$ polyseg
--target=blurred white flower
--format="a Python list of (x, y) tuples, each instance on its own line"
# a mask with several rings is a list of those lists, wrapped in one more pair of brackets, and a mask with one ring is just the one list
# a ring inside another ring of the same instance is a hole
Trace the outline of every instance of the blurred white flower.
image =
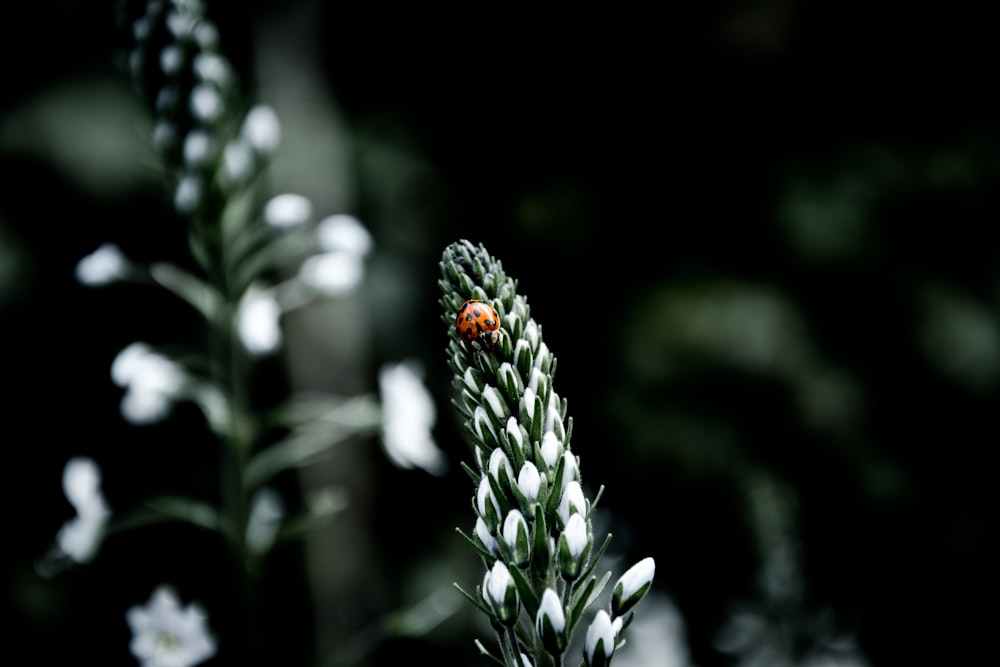
[[(207, 83), (213, 83), (221, 87), (229, 84), (232, 79), (232, 72), (228, 60), (216, 53), (202, 51), (195, 56), (191, 67), (198, 78)], [(212, 25), (205, 22), (200, 22), (198, 26)]]
[(200, 20), (196, 25), (194, 31), (195, 41), (201, 49), (208, 50), (219, 49), (219, 38), (218, 31), (215, 25), (210, 22), (205, 20)]
[[(654, 592), (649, 597), (642, 612), (636, 615), (628, 630), (629, 638), (620, 651), (614, 653), (614, 667), (647, 667), (654, 664), (663, 667), (692, 667), (687, 644), (684, 618), (668, 596)], [(613, 622), (621, 624), (620, 617)], [(620, 632), (620, 626), (615, 632)]]
[(244, 121), (241, 132), (249, 141), (254, 150), (265, 155), (269, 155), (275, 151), (280, 141), (281, 134), (279, 120), (273, 108), (267, 105), (257, 105), (248, 112)]
[(244, 294), (240, 304), (238, 316), (238, 330), (240, 338), (248, 351), (254, 355), (263, 355), (274, 351), (281, 344), (282, 336), (280, 327), (281, 307), (276, 299), (272, 290), (265, 290), (252, 287)]
[(331, 252), (339, 251), (362, 257), (370, 253), (374, 244), (371, 235), (358, 219), (353, 216), (345, 214), (336, 214), (327, 217), (320, 221), (317, 227), (317, 238), (320, 246), (324, 251)]
[(223, 151), (222, 168), (221, 174), (229, 184), (242, 184), (248, 181), (253, 172), (254, 164), (253, 152), (247, 140), (241, 137), (228, 143)]
[(177, 364), (164, 356), (155, 352), (146, 343), (136, 342), (122, 349), (112, 362), (111, 375), (114, 383), (126, 390), (121, 403), (121, 412), (126, 421), (135, 424), (144, 424), (158, 421), (167, 415), (184, 385), (184, 375)]
[(269, 225), (279, 228), (287, 228), (304, 224), (312, 214), (312, 204), (309, 199), (301, 195), (292, 193), (285, 193), (273, 197), (264, 205), (264, 219)]
[(179, 45), (171, 44), (164, 48), (160, 55), (160, 64), (164, 73), (168, 75), (173, 75), (179, 71), (183, 63), (183, 54)]
[(161, 119), (157, 121), (153, 129), (152, 138), (152, 142), (155, 148), (160, 151), (165, 151), (173, 147), (178, 140), (176, 127), (170, 122)]
[(186, 37), (192, 32), (196, 22), (195, 17), (186, 12), (171, 11), (167, 13), (166, 24), (168, 28), (175, 37), (180, 38)]
[(184, 141), (183, 148), (183, 152), (185, 163), (190, 167), (198, 167), (204, 165), (210, 157), (213, 149), (213, 141), (209, 134), (205, 131), (200, 129), (195, 129), (188, 133)]
[(66, 496), (78, 515), (65, 523), (57, 534), (57, 546), (62, 553), (78, 563), (85, 563), (90, 561), (96, 553), (104, 530), (111, 513), (100, 489), (100, 471), (97, 465), (91, 458), (77, 457), (68, 461), (63, 471), (63, 488)]
[(268, 550), (273, 544), (285, 512), (281, 498), (277, 492), (269, 488), (263, 488), (255, 494), (252, 503), (246, 531), (246, 542), (252, 552), (260, 554)]
[(175, 207), (180, 213), (185, 214), (191, 213), (201, 202), (204, 187), (202, 181), (198, 176), (188, 175), (181, 178), (175, 191), (174, 200)]
[(132, 632), (130, 650), (142, 667), (193, 667), (213, 657), (216, 652), (216, 641), (207, 631), (207, 617), (202, 608), (194, 603), (183, 609), (175, 594), (168, 587), (160, 585), (153, 593), (146, 606), (133, 606), (126, 612), (126, 620)]
[(195, 86), (191, 91), (190, 104), (190, 109), (195, 118), (206, 123), (210, 123), (216, 120), (221, 114), (223, 110), (223, 101), (221, 96), (217, 89), (211, 84), (202, 83)]
[(436, 445), (431, 432), (436, 420), (436, 409), (431, 396), (422, 382), (422, 367), (409, 361), (397, 364), (387, 364), (380, 369), (379, 378), (383, 412), (383, 444), (390, 459), (395, 465), (405, 468), (419, 467), (435, 475), (443, 474), (447, 468), (445, 456)]
[(364, 274), (363, 260), (358, 256), (350, 253), (337, 251), (323, 253), (309, 257), (302, 264), (299, 271), (298, 278), (302, 283), (311, 288), (332, 296), (347, 293), (359, 284)]
[(127, 274), (128, 262), (124, 255), (118, 247), (111, 243), (104, 243), (93, 252), (80, 260), (76, 265), (75, 274), (78, 281), (82, 284), (89, 286), (101, 286), (122, 278)]

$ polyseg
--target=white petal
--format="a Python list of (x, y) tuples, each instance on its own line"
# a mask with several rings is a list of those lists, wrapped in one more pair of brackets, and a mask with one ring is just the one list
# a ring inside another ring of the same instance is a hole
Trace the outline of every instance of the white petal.
[(317, 226), (317, 239), (321, 248), (327, 251), (342, 251), (358, 256), (364, 256), (370, 253), (374, 244), (371, 235), (358, 219), (350, 215), (342, 214), (337, 214), (324, 218)]
[(270, 225), (280, 228), (292, 227), (305, 223), (312, 214), (312, 203), (304, 196), (292, 193), (284, 193), (271, 198), (266, 204), (264, 210), (264, 219)]

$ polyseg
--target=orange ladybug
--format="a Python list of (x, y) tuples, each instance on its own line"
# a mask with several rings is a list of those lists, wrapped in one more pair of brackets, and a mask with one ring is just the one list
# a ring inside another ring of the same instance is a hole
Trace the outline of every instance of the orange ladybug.
[(480, 300), (474, 299), (466, 301), (459, 309), (454, 323), (459, 336), (473, 351), (490, 351), (500, 343), (502, 336), (499, 330), (500, 326), (500, 319), (495, 309), (489, 304)]

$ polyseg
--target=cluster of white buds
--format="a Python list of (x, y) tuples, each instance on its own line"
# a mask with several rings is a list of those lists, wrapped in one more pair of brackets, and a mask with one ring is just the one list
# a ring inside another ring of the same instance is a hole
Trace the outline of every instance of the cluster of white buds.
[(149, 0), (142, 14), (130, 24), (135, 45), (129, 56), (129, 67), (134, 80), (144, 96), (152, 102), (156, 115), (152, 140), (175, 178), (174, 206), (183, 215), (217, 217), (228, 196), (249, 184), (261, 172), (280, 142), (280, 128), (275, 111), (265, 105), (242, 109), (238, 78), (232, 65), (221, 51), (218, 31), (206, 14), (205, 4), (200, 0)]
[[(500, 342), (489, 350), (470, 347), (455, 329), (450, 332), (449, 361), (458, 395), (453, 403), (465, 419), (467, 435), (474, 448), (475, 468), (465, 466), (477, 489), (472, 503), (477, 517), (472, 535), (463, 534), (483, 558), (486, 572), (480, 589), (466, 596), (489, 617), (498, 635), (500, 659), (480, 644), (480, 651), (507, 667), (561, 665), (576, 626), (606, 585), (610, 572), (599, 581), (592, 573), (611, 540), (610, 534), (596, 550), (591, 520), (594, 503), (584, 494), (579, 459), (571, 449), (572, 419), (567, 416), (567, 403), (552, 388), (557, 362), (542, 338), (541, 327), (531, 318), (528, 304), (499, 263), (481, 247), (462, 240), (446, 248), (441, 261), (442, 320), (454, 326), (457, 312), (469, 298), (491, 304), (500, 318)], [(615, 585), (609, 609), (598, 612), (587, 631), (583, 660), (586, 665), (608, 665), (633, 615), (632, 610), (651, 587), (654, 561), (647, 557), (624, 574)]]

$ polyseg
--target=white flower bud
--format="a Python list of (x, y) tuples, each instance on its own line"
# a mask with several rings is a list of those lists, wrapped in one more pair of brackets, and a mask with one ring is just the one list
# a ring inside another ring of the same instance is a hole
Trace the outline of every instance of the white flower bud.
[(554, 655), (559, 655), (565, 647), (566, 639), (565, 633), (566, 627), (565, 614), (558, 595), (553, 589), (547, 587), (542, 596), (535, 622), (536, 633), (541, 639), (548, 652)]
[(655, 570), (655, 563), (653, 558), (647, 557), (634, 565), (620, 577), (615, 586), (612, 596), (612, 613), (617, 617), (622, 616), (632, 609), (645, 595), (651, 586)]
[(519, 611), (519, 600), (515, 584), (505, 564), (498, 559), (494, 564), (492, 569), (485, 574), (482, 587), (482, 595), (487, 604), (501, 623), (508, 624), (515, 622)]
[(506, 430), (507, 436), (511, 446), (515, 448), (519, 451), (523, 452), (523, 438), (521, 429), (517, 420), (515, 417), (511, 416), (507, 421)]
[(558, 462), (559, 458), (564, 453), (563, 445), (553, 432), (549, 431), (543, 435), (541, 446), (541, 453), (544, 461), (550, 470), (554, 469)]
[(616, 628), (607, 612), (601, 608), (597, 613), (587, 631), (584, 650), (585, 656), (585, 666), (590, 667), (603, 667), (609, 664), (615, 649), (616, 641)]
[(587, 510), (586, 501), (581, 487), (579, 482), (573, 481), (568, 484), (565, 489), (558, 508), (559, 515), (565, 526), (568, 522), (571, 514), (578, 513), (585, 515)]
[(522, 495), (527, 499), (529, 503), (533, 503), (537, 501), (541, 479), (536, 466), (532, 462), (526, 461), (519, 472), (517, 483), (518, 488)]
[(481, 542), (482, 544), (491, 555), (496, 555), (498, 550), (497, 540), (491, 535), (487, 526), (481, 517), (477, 517), (475, 528), (475, 533)]

